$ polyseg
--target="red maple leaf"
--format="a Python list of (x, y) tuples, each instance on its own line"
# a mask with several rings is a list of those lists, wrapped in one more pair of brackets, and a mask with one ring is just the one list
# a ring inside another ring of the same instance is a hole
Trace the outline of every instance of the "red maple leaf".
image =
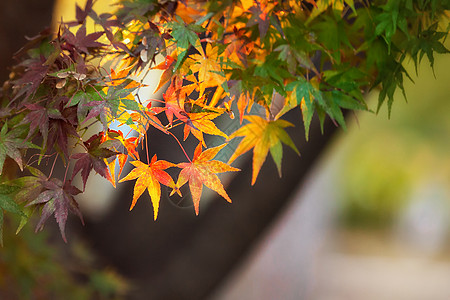
[[(49, 113), (49, 119), (48, 140), (46, 145), (57, 146), (62, 153), (68, 158), (68, 136), (70, 135), (79, 138), (79, 136), (76, 130), (78, 124), (76, 112), (77, 108), (75, 106), (62, 109), (63, 102), (62, 100), (59, 109), (54, 109), (54, 114), (50, 115)], [(47, 149), (48, 152), (52, 149)]]
[(89, 54), (89, 49), (101, 47), (106, 45), (97, 41), (97, 39), (101, 37), (104, 33), (103, 31), (99, 32), (96, 32), (86, 35), (86, 27), (84, 23), (77, 31), (75, 36), (69, 29), (65, 28), (62, 36), (66, 41), (69, 48), (75, 48), (80, 53)]
[(89, 175), (92, 169), (93, 169), (99, 174), (111, 182), (115, 187), (115, 183), (111, 176), (107, 166), (104, 160), (105, 159), (116, 155), (118, 152), (113, 151), (103, 146), (101, 142), (102, 138), (102, 134), (96, 134), (83, 143), (87, 150), (87, 153), (77, 153), (72, 155), (71, 158), (78, 160), (75, 164), (72, 175), (72, 180), (76, 174), (81, 171), (81, 174), (83, 182), (83, 189), (84, 189)]
[(174, 116), (184, 123), (190, 122), (188, 115), (184, 109), (184, 103), (186, 96), (192, 92), (195, 87), (194, 85), (190, 85), (182, 86), (183, 79), (175, 77), (166, 91), (163, 96), (165, 103), (165, 107), (152, 107), (152, 109), (155, 113), (159, 113), (162, 111), (164, 111), (169, 122), (169, 125), (172, 126)]

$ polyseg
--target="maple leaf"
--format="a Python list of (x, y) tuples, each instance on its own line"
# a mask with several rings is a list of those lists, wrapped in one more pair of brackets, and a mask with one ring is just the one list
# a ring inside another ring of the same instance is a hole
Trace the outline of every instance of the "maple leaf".
[(288, 121), (280, 119), (273, 121), (268, 121), (259, 116), (253, 115), (243, 117), (250, 123), (240, 128), (230, 135), (230, 139), (241, 136), (244, 137), (227, 163), (231, 163), (239, 156), (253, 148), (253, 162), (252, 166), (253, 170), (252, 175), (252, 186), (255, 182), (262, 165), (264, 162), (269, 151), (277, 167), (280, 178), (281, 176), (282, 143), (286, 144), (294, 150), (298, 154), (300, 154), (294, 143), (283, 128), (295, 126)]
[(42, 192), (31, 202), (26, 206), (37, 205), (43, 205), (40, 219), (36, 227), (36, 231), (42, 230), (44, 223), (53, 213), (58, 224), (63, 239), (67, 244), (67, 240), (65, 234), (65, 226), (67, 219), (69, 210), (76, 214), (80, 219), (84, 226), (84, 222), (78, 204), (74, 198), (75, 194), (76, 195), (82, 192), (79, 189), (73, 186), (70, 181), (63, 183), (61, 180), (54, 178), (46, 181), (41, 181), (42, 185), (46, 190)]
[(136, 167), (126, 177), (122, 178), (119, 182), (135, 179), (137, 178), (134, 188), (132, 203), (130, 207), (130, 211), (133, 209), (138, 199), (146, 189), (150, 196), (154, 212), (154, 220), (157, 220), (160, 199), (161, 195), (161, 190), (160, 183), (173, 188), (174, 188), (175, 184), (171, 176), (163, 170), (176, 166), (174, 164), (164, 160), (157, 160), (156, 153), (152, 158), (149, 165), (137, 160), (130, 163)]
[(244, 30), (243, 29), (239, 30), (235, 27), (233, 28), (234, 34), (225, 36), (224, 42), (227, 46), (224, 52), (225, 57), (229, 58), (232, 61), (238, 63), (240, 62), (244, 67), (248, 67), (247, 58), (252, 51), (254, 46), (249, 38), (243, 34)]
[[(47, 181), (48, 177), (43, 173), (39, 170), (28, 165), (27, 164), (26, 168), (33, 176), (25, 176), (17, 178), (12, 182), (21, 188), (14, 194), (14, 198), (17, 203), (28, 203), (36, 199), (36, 195), (40, 194), (44, 188), (41, 182)], [(25, 215), (21, 215), (20, 223), (16, 231), (17, 235), (21, 230), (27, 223), (30, 217), (34, 211), (36, 207), (25, 207), (24, 210)]]
[(115, 182), (111, 176), (104, 159), (114, 156), (119, 153), (106, 148), (106, 143), (101, 143), (102, 134), (96, 134), (83, 143), (87, 150), (87, 153), (77, 153), (72, 155), (70, 158), (77, 159), (77, 162), (75, 163), (72, 175), (72, 180), (76, 174), (81, 171), (81, 174), (83, 182), (83, 187), (84, 189), (89, 175), (92, 169), (112, 183), (115, 187)]
[[(102, 138), (102, 142), (109, 141), (119, 141), (121, 145), (114, 145), (113, 148), (117, 153), (117, 160), (119, 164), (119, 168), (118, 177), (120, 177), (129, 154), (133, 159), (139, 159), (139, 155), (136, 150), (139, 140), (137, 137), (133, 137), (125, 138), (120, 130), (119, 131), (108, 129), (107, 134)], [(107, 161), (110, 171), (112, 180), (114, 181), (113, 185), (115, 186), (115, 171), (116, 159), (113, 159), (109, 162)]]
[(193, 23), (189, 24), (185, 24), (183, 20), (178, 16), (176, 16), (177, 21), (172, 22), (167, 24), (167, 28), (168, 27), (172, 29), (171, 35), (177, 43), (177, 47), (184, 49), (188, 49), (189, 45), (195, 46), (199, 40), (199, 36), (198, 38), (197, 32), (201, 32), (205, 30), (204, 28), (199, 25)]
[(149, 109), (147, 108), (152, 105), (150, 102), (146, 109), (142, 112), (137, 112), (129, 114), (132, 124), (125, 123), (131, 128), (137, 131), (143, 136), (147, 131), (150, 124), (154, 127), (167, 134), (168, 134), (167, 129), (163, 126), (161, 122), (155, 114), (153, 108)]
[(93, 2), (93, 0), (87, 0), (84, 10), (76, 4), (76, 18), (79, 24), (85, 23), (84, 22), (85, 20), (88, 15), (92, 10)]
[(232, 101), (236, 101), (236, 103), (239, 113), (240, 124), (242, 124), (243, 119), (246, 108), (249, 113), (253, 105), (254, 99), (254, 92), (252, 96), (249, 91), (245, 91), (243, 86), (243, 82), (241, 80), (237, 81), (229, 81), (233, 84), (232, 85), (230, 89), (231, 100), (228, 105), (231, 106)]
[(195, 54), (190, 57), (195, 63), (192, 64), (191, 67), (192, 72), (198, 72), (198, 79), (199, 83), (200, 93), (199, 97), (202, 97), (206, 88), (216, 86), (221, 86), (226, 79), (222, 69), (218, 62), (218, 54), (219, 48), (217, 47), (212, 48), (211, 44), (207, 44), (205, 52), (201, 47), (198, 47), (200, 54)]
[(61, 114), (61, 113), (58, 109), (50, 108), (46, 108), (41, 106), (37, 104), (27, 104), (29, 103), (23, 105), (31, 111), (25, 116), (24, 120), (28, 122), (30, 126), (29, 132), (26, 139), (30, 138), (38, 127), (43, 139), (43, 145), (47, 144), (48, 133), (49, 129), (49, 122), (50, 118), (55, 119), (64, 119)]
[(42, 192), (43, 187), (41, 182), (47, 180), (47, 176), (39, 170), (35, 168), (28, 165), (26, 168), (33, 176), (26, 176), (15, 179), (14, 183), (20, 186), (22, 188), (16, 193), (15, 198), (19, 203), (23, 202), (27, 203), (33, 201), (36, 197), (38, 195)]
[(38, 147), (29, 142), (27, 142), (20, 137), (24, 132), (23, 127), (18, 127), (11, 129), (13, 130), (8, 131), (8, 125), (9, 124), (5, 123), (2, 128), (0, 132), (0, 175), (1, 175), (5, 159), (8, 156), (16, 162), (21, 170), (23, 170), (23, 166), (22, 155), (19, 149), (22, 148), (38, 148)]
[(184, 139), (185, 141), (191, 132), (205, 147), (206, 145), (203, 137), (203, 133), (225, 137), (223, 138), (228, 139), (228, 136), (219, 129), (216, 126), (211, 120), (221, 115), (217, 113), (206, 112), (208, 113), (189, 113), (187, 114), (191, 123), (185, 123), (184, 132)]
[[(129, 75), (130, 71), (133, 67), (133, 65), (132, 65), (125, 68), (121, 69), (116, 72), (115, 70), (111, 68), (110, 81), (111, 82), (107, 82), (108, 87), (109, 86), (120, 86), (121, 89), (130, 90), (136, 89), (135, 88), (143, 86), (144, 85), (134, 80), (129, 78)], [(135, 98), (130, 98), (133, 99)]]
[[(55, 113), (59, 110), (54, 110), (55, 114), (50, 116), (49, 122), (48, 137), (47, 145), (43, 146), (57, 146), (64, 155), (68, 158), (68, 136), (70, 135), (79, 138), (79, 136), (76, 130), (78, 124), (77, 117), (77, 108), (74, 106), (63, 109), (60, 106), (59, 113)], [(47, 148), (47, 152), (50, 151), (51, 148)], [(65, 104), (62, 102), (61, 106)], [(45, 147), (41, 150), (44, 151)]]
[(26, 100), (30, 97), (34, 96), (39, 87), (46, 77), (49, 66), (45, 65), (46, 60), (44, 56), (40, 56), (39, 58), (27, 60), (22, 63), (23, 67), (25, 68), (25, 72), (15, 83), (15, 89), (18, 91), (14, 98), (14, 100), (25, 94), (24, 100)]
[(258, 2), (260, 1), (256, 1), (254, 6), (250, 7), (249, 10), (252, 14), (252, 17), (247, 24), (248, 27), (252, 26), (256, 24), (258, 25), (259, 35), (260, 33), (260, 39), (263, 40), (266, 35), (270, 25), (270, 19), (268, 14), (269, 8), (263, 3)]
[[(126, 109), (135, 110), (141, 110), (140, 104), (135, 101), (132, 93), (136, 88), (138, 83), (130, 79), (126, 79), (115, 85), (115, 80), (112, 80), (109, 87), (107, 87), (107, 94), (103, 90), (99, 91), (94, 89), (94, 92), (102, 99), (98, 101), (96, 100), (81, 104), (86, 107), (92, 107), (82, 123), (86, 123), (87, 120), (97, 117), (99, 118), (104, 127), (105, 131), (112, 120), (119, 117), (126, 112)], [(90, 97), (82, 99), (85, 100), (90, 100)]]
[(159, 64), (153, 68), (152, 69), (164, 70), (162, 74), (161, 75), (158, 85), (153, 92), (154, 94), (172, 78), (174, 68), (176, 61), (176, 59), (175, 59), (169, 55), (167, 55), (164, 61)]
[(169, 122), (169, 125), (172, 126), (173, 122), (173, 116), (177, 117), (180, 121), (185, 122), (189, 122), (189, 117), (184, 108), (184, 104), (186, 96), (193, 92), (195, 85), (193, 84), (185, 86), (182, 85), (182, 78), (174, 77), (170, 85), (166, 91), (163, 95), (163, 98), (165, 103), (165, 107), (152, 107), (152, 111), (158, 113), (164, 111)]
[(298, 62), (301, 66), (314, 71), (317, 74), (319, 74), (311, 60), (305, 52), (299, 51), (294, 47), (288, 44), (283, 44), (274, 49), (274, 51), (280, 51), (278, 58), (286, 62), (287, 66), (289, 72), (294, 75), (296, 72)]
[(21, 208), (13, 199), (12, 194), (20, 189), (21, 187), (4, 184), (0, 184), (0, 245), (3, 246), (3, 220), (4, 210), (21, 216), (22, 217), (26, 217)]
[(216, 174), (231, 171), (241, 171), (238, 169), (230, 166), (223, 162), (216, 160), (212, 160), (217, 154), (226, 144), (216, 147), (207, 149), (202, 153), (202, 143), (199, 143), (195, 150), (193, 160), (188, 163), (180, 163), (176, 166), (182, 169), (177, 180), (176, 186), (178, 189), (188, 181), (194, 205), (196, 216), (199, 212), (199, 206), (203, 185), (215, 191), (229, 202), (231, 203), (231, 200), (224, 189), (220, 180)]
[(64, 32), (62, 36), (66, 41), (70, 45), (78, 50), (82, 53), (89, 54), (89, 49), (102, 47), (107, 45), (96, 41), (99, 38), (105, 33), (103, 32), (96, 32), (86, 35), (86, 27), (84, 23), (77, 31), (75, 36), (69, 29), (65, 28)]
[(104, 129), (108, 129), (108, 125), (111, 121), (113, 117), (112, 116), (112, 110), (117, 113), (120, 103), (119, 99), (111, 99), (109, 100), (91, 101), (87, 103), (80, 103), (78, 106), (78, 116), (80, 121), (83, 117), (84, 112), (83, 107), (90, 107), (89, 112), (81, 123), (81, 124), (85, 124), (89, 119), (98, 117), (104, 128)]
[(24, 120), (28, 121), (30, 125), (30, 129), (28, 134), (27, 139), (34, 133), (37, 127), (39, 127), (39, 130), (43, 138), (43, 144), (45, 145), (47, 142), (49, 122), (49, 117), (46, 108), (43, 107), (36, 104), (25, 104), (25, 106), (32, 111), (25, 116)]
[(308, 81), (301, 77), (297, 79), (299, 80), (289, 83), (286, 87), (286, 91), (294, 91), (290, 96), (286, 98), (287, 102), (283, 108), (280, 112), (279, 115), (283, 114), (295, 106), (300, 105), (302, 113), (305, 130), (305, 136), (307, 141), (309, 137), (309, 131), (310, 125), (315, 109), (313, 101), (317, 101), (320, 105), (325, 106), (324, 99), (323, 101), (322, 93), (317, 89)]
[[(193, 22), (203, 17), (204, 11), (205, 10), (200, 9), (201, 5), (198, 1), (190, 1), (189, 3), (186, 1), (182, 1), (184, 2), (179, 2), (174, 13), (178, 16), (185, 22), (188, 23)], [(201, 24), (202, 22), (197, 21), (195, 24)]]

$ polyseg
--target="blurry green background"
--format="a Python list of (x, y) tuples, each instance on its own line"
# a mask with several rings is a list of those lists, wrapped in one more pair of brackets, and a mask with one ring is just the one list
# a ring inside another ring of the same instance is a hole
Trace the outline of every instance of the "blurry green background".
[[(348, 115), (348, 131), (337, 134), (314, 169), (294, 194), (291, 202), (257, 244), (250, 255), (216, 291), (212, 300), (254, 299), (363, 300), (421, 300), (425, 299), (442, 300), (450, 299), (450, 209), (450, 55), (436, 57), (434, 74), (425, 58), (419, 68), (420, 77), (416, 76), (412, 62), (406, 66), (415, 83), (405, 81), (408, 104), (401, 93), (396, 93), (390, 120), (385, 106), (378, 115), (364, 112)], [(369, 106), (376, 111), (378, 94), (374, 90), (367, 98)]]
[[(341, 189), (338, 199), (340, 207), (340, 221), (347, 226), (384, 229), (392, 227), (402, 213), (415, 201), (417, 194), (429, 190), (439, 191), (440, 195), (430, 195), (430, 197), (441, 197), (442, 209), (448, 210), (450, 190), (450, 56), (436, 56), (434, 74), (425, 58), (419, 68), (420, 77), (416, 76), (412, 61), (406, 68), (416, 83), (407, 80), (404, 85), (407, 92), (407, 103), (400, 91), (396, 95), (391, 118), (388, 120), (386, 104), (378, 114), (361, 113), (351, 117), (353, 123), (348, 133), (343, 133), (335, 154), (340, 162), (338, 166), (340, 175), (336, 179)], [(377, 103), (377, 93), (371, 93), (366, 101), (375, 111)]]

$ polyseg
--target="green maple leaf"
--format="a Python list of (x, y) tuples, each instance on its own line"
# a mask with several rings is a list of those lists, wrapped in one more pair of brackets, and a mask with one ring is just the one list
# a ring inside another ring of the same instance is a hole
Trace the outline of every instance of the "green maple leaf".
[(24, 131), (23, 127), (16, 127), (9, 131), (8, 125), (9, 124), (5, 123), (2, 128), (0, 132), (0, 175), (1, 175), (4, 163), (7, 156), (14, 160), (18, 164), (19, 168), (23, 171), (23, 166), (22, 155), (19, 149), (24, 148), (40, 148), (35, 145), (19, 137), (23, 135)]
[[(292, 82), (286, 86), (286, 90), (295, 92), (294, 93), (296, 101), (295, 105), (302, 105), (301, 108), (305, 130), (305, 134), (306, 140), (308, 140), (310, 124), (315, 110), (314, 99), (323, 106), (326, 106), (322, 96), (322, 93), (313, 86), (310, 82), (300, 76), (296, 81)], [(281, 115), (285, 111), (282, 111)]]
[(26, 217), (21, 208), (13, 199), (11, 194), (16, 192), (21, 188), (17, 186), (13, 186), (5, 184), (0, 184), (0, 245), (3, 246), (3, 222), (4, 210), (21, 216)]
[(443, 32), (436, 31), (438, 28), (438, 23), (435, 23), (426, 30), (420, 31), (418, 36), (411, 39), (409, 46), (411, 55), (414, 61), (417, 75), (418, 71), (418, 65), (424, 56), (426, 54), (432, 68), (434, 69), (434, 52), (443, 54), (444, 53), (449, 53), (450, 51), (439, 41), (446, 37), (447, 33)]
[(191, 45), (195, 47), (199, 39), (197, 33), (204, 31), (204, 28), (199, 25), (195, 24), (185, 24), (183, 20), (178, 16), (176, 16), (178, 22), (173, 22), (168, 24), (172, 29), (171, 35), (177, 43), (178, 47), (186, 49)]
[(197, 34), (206, 30), (203, 27), (197, 24), (185, 24), (183, 20), (178, 16), (176, 16), (177, 21), (172, 22), (167, 24), (167, 27), (172, 29), (171, 35), (176, 42), (178, 48), (181, 48), (178, 55), (177, 60), (174, 67), (174, 71), (178, 69), (186, 55), (187, 55), (188, 49), (190, 45), (195, 46), (200, 43), (199, 38)]
[(388, 1), (387, 4), (382, 6), (383, 12), (376, 16), (374, 20), (378, 23), (375, 29), (375, 35), (381, 35), (385, 41), (388, 46), (388, 53), (391, 49), (391, 44), (392, 38), (396, 32), (398, 27), (406, 36), (409, 40), (410, 37), (408, 29), (408, 24), (407, 17), (416, 17), (416, 14), (413, 9), (411, 1), (405, 1), (402, 4), (401, 1)]

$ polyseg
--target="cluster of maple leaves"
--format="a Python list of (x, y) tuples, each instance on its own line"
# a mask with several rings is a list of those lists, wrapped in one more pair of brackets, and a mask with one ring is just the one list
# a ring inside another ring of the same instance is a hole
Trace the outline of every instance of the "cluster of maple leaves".
[[(215, 0), (211, 1), (144, 1), (122, 0), (116, 13), (98, 15), (93, 9), (93, 0), (88, 0), (84, 8), (76, 6), (76, 21), (61, 23), (55, 36), (48, 30), (32, 38), (15, 56), (19, 61), (2, 89), (0, 112), (0, 230), (4, 210), (21, 216), (21, 229), (37, 207), (42, 213), (36, 229), (41, 229), (48, 218), (54, 215), (65, 241), (65, 226), (69, 210), (82, 218), (75, 196), (83, 191), (92, 169), (112, 183), (136, 179), (130, 210), (147, 189), (157, 220), (162, 184), (181, 196), (180, 186), (188, 184), (197, 215), (204, 185), (232, 202), (216, 174), (239, 170), (229, 165), (238, 157), (253, 148), (253, 185), (269, 151), (281, 175), (282, 143), (300, 153), (284, 128), (294, 125), (280, 118), (289, 110), (300, 106), (307, 138), (312, 117), (316, 113), (322, 125), (326, 115), (345, 128), (343, 109), (368, 110), (362, 95), (371, 88), (381, 87), (379, 106), (387, 99), (390, 111), (396, 87), (403, 89), (403, 61), (408, 54), (417, 64), (425, 54), (432, 65), (434, 53), (448, 52), (441, 42), (449, 32), (440, 27), (438, 22), (450, 9), (448, 2), (438, 0), (426, 1), (398, 0), (358, 2), (352, 0), (318, 1)], [(186, 161), (176, 163), (158, 159), (156, 155), (145, 160), (139, 157), (137, 148), (147, 137), (147, 130), (159, 130), (176, 140), (186, 156)], [(162, 70), (155, 92), (167, 86), (162, 100), (140, 99), (138, 92), (144, 85), (141, 80), (149, 70)], [(224, 114), (234, 119), (234, 109), (242, 126), (229, 136), (216, 126), (215, 119)], [(240, 136), (241, 140), (227, 163), (214, 159), (229, 141)], [(53, 166), (46, 176), (42, 171), (43, 160), (55, 164), (58, 159), (65, 164), (64, 178), (53, 177)], [(191, 135), (199, 141), (191, 159), (181, 143)], [(222, 140), (222, 146), (208, 147), (204, 135), (213, 135)], [(5, 173), (5, 165), (11, 166), (14, 160), (21, 172), (19, 176)], [(127, 124), (136, 134), (126, 131), (111, 128), (112, 123)], [(176, 137), (171, 128), (184, 125), (184, 137)], [(126, 176), (120, 175), (127, 161), (135, 167)], [(166, 172), (169, 167), (181, 169), (176, 180)], [(74, 187), (72, 180), (80, 172), (83, 187)], [(87, 134), (100, 122), (102, 129), (91, 136)], [(256, 115), (252, 109), (256, 106), (262, 107), (265, 113)], [(431, 12), (418, 18), (423, 12)]]

